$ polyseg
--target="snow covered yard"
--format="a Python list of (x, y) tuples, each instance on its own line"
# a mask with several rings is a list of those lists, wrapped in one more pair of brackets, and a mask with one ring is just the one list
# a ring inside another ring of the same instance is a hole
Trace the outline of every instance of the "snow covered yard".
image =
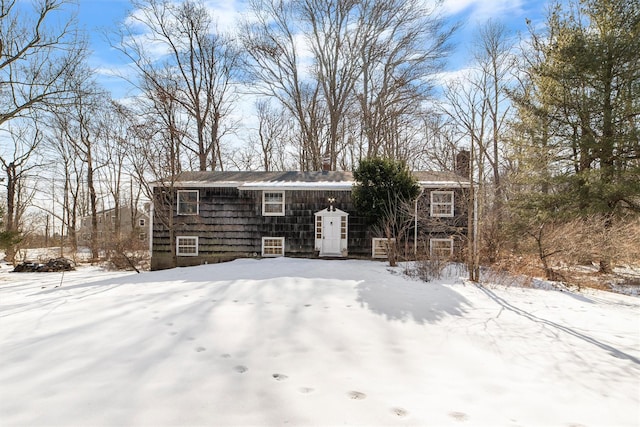
[(156, 426), (171, 425), (212, 426), (336, 425), (501, 426), (640, 426), (640, 298), (589, 290), (579, 293), (495, 286), (476, 287), (454, 277), (433, 284), (414, 281), (389, 271), (383, 262), (282, 259), (238, 260), (230, 263), (139, 274), (107, 272), (89, 267), (66, 273), (0, 273), (0, 425), (5, 426)]

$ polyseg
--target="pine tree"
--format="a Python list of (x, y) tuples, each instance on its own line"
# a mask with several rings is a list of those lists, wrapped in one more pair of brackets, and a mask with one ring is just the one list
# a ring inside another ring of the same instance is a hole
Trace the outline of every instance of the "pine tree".
[[(527, 57), (531, 59), (526, 69), (527, 83), (515, 97), (519, 111), (521, 134), (520, 147), (522, 176), (528, 187), (519, 206), (532, 215), (539, 215), (543, 209), (546, 217), (563, 218), (602, 215), (604, 227), (611, 227), (617, 216), (629, 213), (636, 215), (640, 212), (640, 56), (640, 4), (627, 0), (583, 0), (565, 5), (556, 4), (549, 15), (546, 34), (532, 33), (532, 50)], [(609, 260), (602, 260), (602, 271), (610, 270)]]

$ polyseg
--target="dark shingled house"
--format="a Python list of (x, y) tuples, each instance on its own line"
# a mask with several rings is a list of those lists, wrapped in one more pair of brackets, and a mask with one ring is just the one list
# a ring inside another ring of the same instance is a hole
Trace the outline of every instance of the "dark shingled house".
[[(184, 172), (169, 183), (155, 184), (152, 215), (151, 268), (155, 270), (173, 267), (204, 264), (244, 257), (265, 257), (282, 256), (305, 257), (372, 257), (384, 255), (383, 240), (372, 234), (364, 219), (353, 207), (351, 192), (354, 182), (351, 172), (335, 171), (312, 172)], [(461, 244), (467, 228), (466, 197), (470, 183), (459, 174), (440, 172), (413, 172), (423, 190), (415, 206), (417, 216), (414, 229), (410, 231), (412, 250), (424, 250), (441, 255), (453, 254)]]

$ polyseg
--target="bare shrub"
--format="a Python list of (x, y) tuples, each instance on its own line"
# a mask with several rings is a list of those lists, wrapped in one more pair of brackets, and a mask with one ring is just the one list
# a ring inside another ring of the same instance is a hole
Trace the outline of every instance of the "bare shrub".
[(134, 270), (139, 273), (141, 269), (147, 269), (149, 262), (149, 254), (145, 243), (133, 236), (109, 242), (105, 245), (105, 250), (104, 252), (105, 260), (111, 268), (119, 270)]

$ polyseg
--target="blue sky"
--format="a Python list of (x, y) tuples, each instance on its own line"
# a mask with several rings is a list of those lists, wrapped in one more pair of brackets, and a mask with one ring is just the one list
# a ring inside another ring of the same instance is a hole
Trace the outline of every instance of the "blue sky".
[[(543, 22), (546, 11), (547, 0), (445, 0), (443, 4), (443, 14), (453, 22), (459, 21), (463, 23), (455, 38), (456, 48), (449, 61), (448, 71), (453, 72), (469, 65), (469, 50), (472, 45), (476, 29), (490, 18), (503, 22), (515, 35), (519, 32), (526, 34), (526, 19), (530, 20), (535, 24)], [(78, 0), (78, 19), (80, 26), (86, 30), (89, 36), (92, 52), (90, 65), (98, 70), (99, 80), (118, 98), (126, 95), (126, 84), (117, 78), (108, 76), (125, 66), (124, 59), (110, 47), (103, 33), (112, 29), (133, 10), (129, 0)], [(220, 28), (227, 28), (233, 26), (233, 20), (244, 10), (245, 0), (206, 0), (205, 2), (212, 10)]]

